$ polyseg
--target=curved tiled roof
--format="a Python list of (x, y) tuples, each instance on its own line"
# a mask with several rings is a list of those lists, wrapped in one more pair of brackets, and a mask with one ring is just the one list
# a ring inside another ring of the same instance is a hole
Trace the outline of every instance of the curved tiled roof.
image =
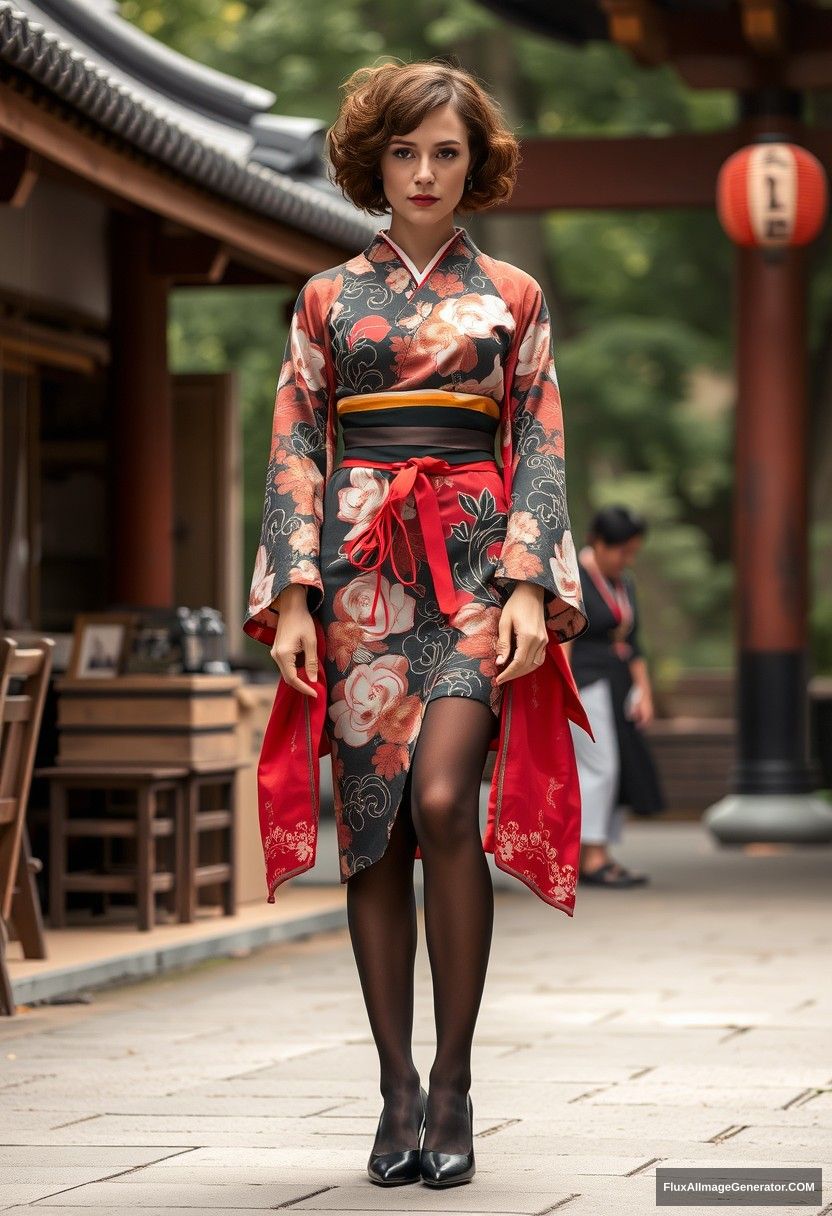
[(377, 228), (376, 218), (363, 215), (327, 180), (322, 156), (324, 125), (317, 120), (273, 115), (266, 112), (275, 101), (273, 93), (201, 66), (170, 50), (125, 22), (107, 6), (82, 0), (0, 1), (0, 60), (106, 131), (188, 179), (244, 207), (345, 247), (361, 248)]

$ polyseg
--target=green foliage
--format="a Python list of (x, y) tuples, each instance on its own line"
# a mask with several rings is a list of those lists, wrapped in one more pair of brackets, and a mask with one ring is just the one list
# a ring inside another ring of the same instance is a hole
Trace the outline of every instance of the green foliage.
[(611, 45), (596, 43), (580, 50), (530, 35), (515, 34), (519, 50), (519, 61), (524, 73), (536, 86), (543, 103), (539, 113), (540, 134), (661, 135), (683, 130), (706, 130), (725, 126), (733, 117), (734, 103), (730, 95), (720, 92), (701, 94), (686, 89), (675, 72), (667, 67), (646, 70), (638, 66), (627, 53)]

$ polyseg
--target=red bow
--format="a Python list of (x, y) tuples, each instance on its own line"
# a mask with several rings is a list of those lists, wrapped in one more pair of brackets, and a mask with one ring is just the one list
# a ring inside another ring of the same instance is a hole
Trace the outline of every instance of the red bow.
[[(432, 572), (439, 608), (447, 615), (455, 613), (463, 602), (454, 584), (449, 564), (441, 516), (435, 490), (428, 474), (449, 473), (453, 467), (444, 459), (431, 456), (420, 456), (394, 462), (385, 462), (384, 466), (399, 470), (389, 483), (384, 501), (366, 529), (345, 543), (344, 550), (352, 564), (365, 571), (377, 570), (376, 586), (369, 621), (373, 623), (381, 589), (382, 565), (389, 555), (397, 578), (403, 585), (412, 586), (416, 580), (416, 562), (399, 505), (413, 491), (429, 564)], [(398, 522), (409, 552), (412, 576), (407, 578), (399, 571), (392, 553), (394, 520)], [(361, 465), (367, 462), (357, 458), (342, 461), (342, 465)], [(385, 600), (385, 629), (389, 623), (389, 611)], [(371, 560), (375, 550), (375, 560)]]

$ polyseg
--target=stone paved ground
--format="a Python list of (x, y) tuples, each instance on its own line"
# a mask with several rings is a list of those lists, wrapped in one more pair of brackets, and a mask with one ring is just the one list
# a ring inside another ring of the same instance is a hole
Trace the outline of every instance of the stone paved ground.
[[(58, 1214), (203, 1211), (417, 1211), (639, 1216), (654, 1211), (655, 1165), (818, 1165), (832, 1168), (832, 917), (830, 907), (832, 849), (749, 853), (719, 850), (696, 824), (633, 825), (620, 856), (651, 870), (651, 887), (624, 892), (581, 889), (575, 919), (553, 911), (521, 887), (497, 894), (496, 931), (474, 1057), (473, 1095), (477, 1173), (472, 1184), (438, 1192), (418, 1184), (394, 1189), (374, 1188), (364, 1172), (380, 1108), (376, 1061), (346, 932), (272, 947), (246, 958), (206, 964), (191, 972), (98, 994), (93, 1005), (34, 1009), (0, 1025), (0, 1208), (14, 1212), (43, 1208)], [(420, 940), (415, 1052), (424, 1079), (432, 1058), (433, 1020), (424, 936)], [(821, 1211), (832, 1212), (828, 1188)]]

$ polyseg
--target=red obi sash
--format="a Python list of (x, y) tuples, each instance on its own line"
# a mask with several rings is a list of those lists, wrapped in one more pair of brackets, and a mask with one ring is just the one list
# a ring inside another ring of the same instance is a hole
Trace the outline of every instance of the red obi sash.
[[(361, 570), (377, 570), (376, 589), (369, 617), (373, 622), (381, 587), (382, 567), (385, 560), (390, 556), (397, 577), (402, 584), (410, 586), (416, 582), (416, 564), (399, 507), (413, 491), (418, 516), (425, 543), (426, 556), (432, 573), (439, 609), (449, 617), (464, 604), (454, 584), (447, 555), (441, 516), (435, 490), (430, 480), (431, 475), (494, 469), (494, 462), (486, 460), (454, 465), (439, 457), (420, 456), (396, 461), (368, 461), (362, 458), (345, 458), (340, 465), (394, 469), (398, 470), (389, 483), (385, 498), (370, 525), (363, 531), (345, 543), (344, 549), (351, 562)], [(393, 532), (394, 521), (398, 522), (411, 558), (412, 577), (406, 578), (398, 569), (392, 556)], [(367, 560), (375, 548), (376, 560), (371, 563)], [(389, 623), (385, 601), (385, 626)]]

